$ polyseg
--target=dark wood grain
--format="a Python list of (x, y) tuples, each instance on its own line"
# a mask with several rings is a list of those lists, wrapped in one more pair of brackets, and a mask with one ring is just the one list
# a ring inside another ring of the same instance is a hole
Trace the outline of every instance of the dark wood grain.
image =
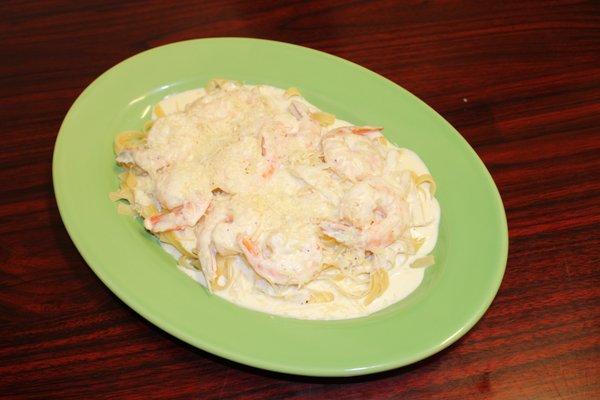
[[(226, 0), (203, 2), (131, 2), (5, 1), (0, 3), (0, 135), (0, 234), (0, 398), (129, 398), (276, 399), (323, 398), (461, 399), (470, 398), (523, 399), (600, 399), (600, 1), (481, 2), (429, 1), (271, 2)], [(249, 36), (285, 41), (315, 48), (352, 60), (397, 82), (430, 104), (460, 131), (486, 163), (503, 197), (510, 229), (510, 251), (506, 274), (495, 302), (474, 329), (450, 348), (417, 364), (373, 376), (345, 379), (318, 379), (275, 374), (232, 363), (186, 345), (154, 327), (124, 305), (93, 275), (72, 244), (58, 215), (51, 184), (51, 152), (62, 118), (79, 93), (97, 76), (116, 63), (142, 50), (174, 41), (211, 36)]]

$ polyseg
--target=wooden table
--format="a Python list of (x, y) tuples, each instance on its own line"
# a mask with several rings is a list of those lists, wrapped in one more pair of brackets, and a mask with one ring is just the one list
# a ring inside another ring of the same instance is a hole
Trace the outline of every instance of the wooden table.
[[(7, 398), (114, 398), (283, 399), (318, 398), (468, 399), (475, 398), (520, 399), (600, 399), (600, 105), (600, 2), (468, 2), (301, 2), (282, 4), (228, 0), (204, 2), (128, 2), (9, 1), (0, 3), (0, 108), (1, 112), (0, 241), (0, 396)], [(89, 269), (72, 244), (59, 218), (51, 182), (51, 153), (62, 118), (81, 91), (97, 76), (118, 62), (145, 49), (174, 41), (211, 36), (247, 36), (273, 39), (307, 46), (352, 60), (395, 81), (431, 105), (463, 134), (489, 168), (505, 202), (510, 232), (510, 252), (505, 278), (493, 305), (472, 331), (445, 351), (416, 364), (377, 375), (347, 379), (318, 379), (277, 374), (239, 365), (195, 349), (152, 326), (117, 299)]]

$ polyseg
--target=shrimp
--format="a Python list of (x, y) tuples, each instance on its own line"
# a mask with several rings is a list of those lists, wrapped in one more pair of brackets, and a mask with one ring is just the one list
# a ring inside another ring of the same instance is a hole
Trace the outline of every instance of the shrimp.
[(211, 165), (214, 172), (213, 185), (230, 194), (245, 193), (253, 191), (255, 187), (260, 186), (268, 176), (274, 172), (274, 167), (266, 157), (263, 157), (264, 150), (262, 145), (257, 138), (249, 136), (243, 136), (237, 141), (228, 144), (212, 157), (211, 161)]
[(188, 227), (194, 226), (206, 211), (210, 204), (210, 200), (202, 200), (194, 202), (189, 201), (166, 212), (153, 215), (145, 219), (144, 224), (145, 228), (155, 233), (163, 232), (173, 230), (179, 230)]
[(249, 235), (254, 232), (259, 224), (258, 216), (252, 209), (236, 209), (235, 205), (230, 202), (223, 202), (215, 201), (214, 205), (204, 218), (198, 225), (196, 229), (196, 247), (200, 263), (206, 279), (210, 283), (215, 277), (217, 264), (216, 259), (217, 254), (224, 256), (229, 256), (240, 255), (242, 251), (239, 246), (237, 238), (240, 236)]
[(146, 218), (144, 224), (147, 229), (155, 233), (173, 230), (178, 230), (195, 225), (208, 209), (213, 197), (208, 179), (202, 174), (202, 170), (197, 169), (192, 165), (172, 167), (157, 174), (156, 178), (157, 182), (155, 190), (156, 199), (166, 211)]
[(307, 283), (318, 273), (322, 265), (322, 250), (316, 234), (305, 235), (300, 232), (292, 236), (280, 231), (276, 230), (261, 233), (257, 239), (241, 235), (238, 240), (240, 246), (247, 261), (257, 274), (272, 284), (288, 285), (292, 284), (301, 285)]
[(339, 175), (355, 182), (359, 181), (367, 177), (372, 176), (380, 175), (384, 165), (384, 159), (371, 137), (381, 136), (380, 132), (383, 128), (363, 126), (365, 127), (350, 126), (333, 129), (326, 134), (322, 141), (323, 152), (326, 163)]
[(368, 178), (356, 184), (345, 194), (340, 203), (340, 221), (326, 221), (321, 224), (321, 228), (324, 233), (340, 242), (352, 247), (364, 248), (371, 251), (377, 250), (385, 247), (399, 239), (408, 226), (410, 219), (409, 207), (398, 192), (387, 184), (382, 178)]
[(262, 154), (272, 169), (278, 169), (283, 165), (288, 165), (314, 154), (316, 158), (320, 152), (321, 138), (321, 128), (319, 124), (307, 117), (303, 117), (300, 121), (296, 121), (289, 123), (279, 120), (268, 122), (263, 125), (260, 131), (261, 144)]

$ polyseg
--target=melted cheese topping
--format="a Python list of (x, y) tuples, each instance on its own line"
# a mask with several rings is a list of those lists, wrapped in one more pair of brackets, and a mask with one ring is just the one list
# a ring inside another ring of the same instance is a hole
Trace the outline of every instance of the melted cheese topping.
[(148, 230), (157, 235), (165, 249), (176, 258), (182, 271), (218, 295), (234, 303), (268, 313), (306, 319), (339, 319), (365, 316), (399, 301), (417, 288), (423, 278), (424, 268), (410, 268), (413, 262), (431, 252), (437, 239), (440, 210), (427, 168), (414, 152), (396, 147), (384, 138), (377, 127), (356, 127), (320, 110), (302, 98), (297, 90), (284, 90), (269, 86), (244, 85), (229, 81), (212, 80), (206, 89), (192, 90), (167, 97), (154, 107), (151, 128), (147, 134), (119, 136), (116, 141), (117, 162), (127, 170), (120, 190), (112, 196), (127, 199)]

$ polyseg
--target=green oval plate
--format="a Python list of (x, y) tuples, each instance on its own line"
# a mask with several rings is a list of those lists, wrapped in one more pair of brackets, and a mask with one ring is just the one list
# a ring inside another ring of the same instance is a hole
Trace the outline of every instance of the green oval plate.
[[(478, 321), (493, 300), (503, 276), (507, 254), (507, 226), (501, 199), (490, 175), (473, 150), (452, 126), (424, 103), (389, 80), (355, 64), (321, 52), (285, 43), (241, 38), (216, 38), (180, 42), (149, 50), (126, 60), (103, 74), (80, 95), (65, 118), (56, 142), (53, 161), (54, 188), (62, 219), (78, 250), (101, 280), (128, 305), (157, 326), (192, 345), (231, 360), (261, 368), (288, 373), (319, 376), (348, 376), (377, 372), (413, 363), (445, 348), (462, 336)], [(284, 87), (295, 86), (314, 104), (356, 124), (384, 125), (387, 137), (401, 146), (415, 150), (426, 162), (437, 182), (442, 214), (439, 240), (435, 252), (437, 264), (428, 270), (420, 287), (403, 301), (368, 317), (338, 321), (309, 321), (278, 317), (241, 308), (217, 297), (208, 295), (204, 289), (177, 269), (174, 260), (163, 251), (137, 220), (117, 214), (115, 204), (108, 199), (108, 193), (117, 187), (117, 174), (112, 147), (113, 137), (124, 129), (139, 129), (148, 117), (150, 107), (168, 94), (202, 86), (213, 76)]]

